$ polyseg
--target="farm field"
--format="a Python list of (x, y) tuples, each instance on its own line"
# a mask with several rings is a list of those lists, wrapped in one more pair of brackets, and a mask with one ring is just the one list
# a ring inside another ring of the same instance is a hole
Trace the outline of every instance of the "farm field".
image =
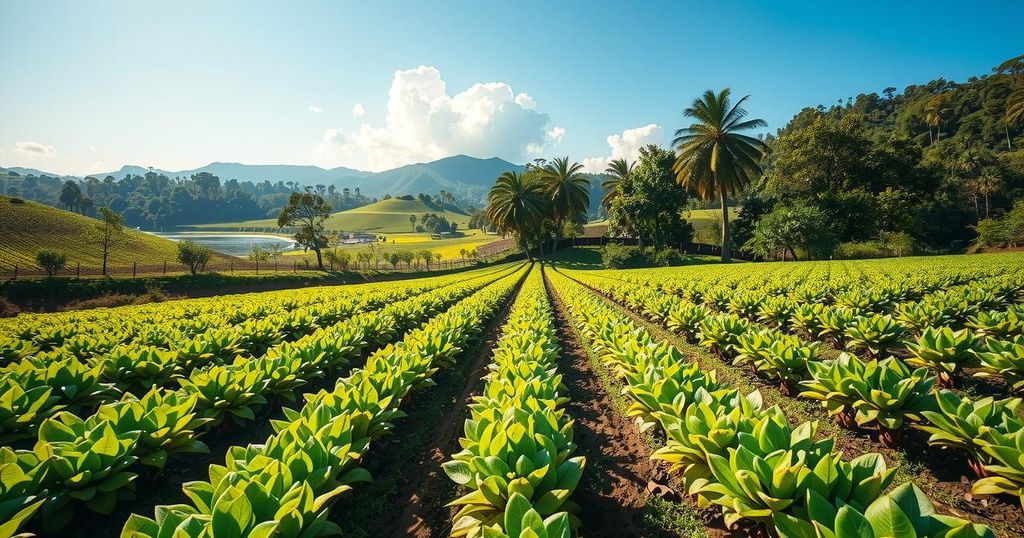
[[(385, 235), (387, 241), (375, 243), (379, 252), (386, 253), (403, 250), (419, 251), (426, 250), (439, 254), (446, 260), (459, 258), (461, 250), (471, 251), (479, 247), (493, 243), (502, 239), (501, 236), (486, 234), (476, 229), (471, 229), (458, 236), (441, 239), (431, 239), (428, 233), (398, 233)], [(286, 260), (296, 257), (315, 260), (315, 253), (297, 250), (285, 252)], [(342, 245), (337, 248), (355, 251), (369, 248), (368, 245)]]
[[(50, 249), (64, 252), (68, 258), (68, 264), (72, 267), (77, 263), (87, 266), (97, 267), (101, 264), (102, 250), (99, 245), (100, 233), (97, 229), (97, 220), (92, 218), (30, 201), (12, 202), (12, 198), (0, 195), (0, 230), (4, 230), (0, 242), (0, 262), (7, 269), (15, 264), (31, 267), (36, 267), (35, 255), (39, 250)], [(130, 266), (134, 262), (154, 264), (168, 260), (173, 263), (176, 257), (177, 248), (175, 242), (144, 233), (126, 229), (124, 239), (111, 247), (108, 263), (112, 266)], [(218, 263), (230, 258), (219, 253), (212, 262)]]
[[(403, 233), (410, 232), (413, 227), (409, 220), (410, 215), (417, 218), (426, 213), (433, 213), (441, 215), (440, 207), (428, 204), (421, 200), (404, 200), (392, 198), (345, 211), (332, 213), (324, 223), (325, 228), (330, 231), (363, 232), (382, 234)], [(258, 229), (277, 229), (277, 219), (261, 219), (249, 221), (205, 224), (189, 227), (198, 230), (235, 230)], [(459, 209), (446, 206), (445, 218), (457, 224), (462, 231), (468, 229), (470, 217)]]
[(996, 254), (859, 261), (718, 264), (631, 270), (582, 269), (581, 263), (511, 264), (430, 278), (237, 295), (54, 314), (31, 314), (0, 321), (0, 462), (4, 467), (0, 515), (9, 530), (48, 536), (450, 536), (789, 536), (1018, 536), (1024, 533), (1024, 422), (1016, 396), (1024, 386), (1024, 254)]

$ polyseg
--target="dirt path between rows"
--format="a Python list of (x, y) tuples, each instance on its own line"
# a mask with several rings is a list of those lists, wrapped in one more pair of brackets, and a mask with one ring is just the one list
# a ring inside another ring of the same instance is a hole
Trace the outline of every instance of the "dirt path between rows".
[[(354, 526), (363, 528), (353, 536), (386, 537), (445, 537), (449, 535), (453, 511), (445, 505), (456, 497), (456, 488), (441, 468), (441, 464), (461, 449), (458, 442), (469, 414), (468, 405), (480, 391), (493, 348), (500, 335), (522, 283), (521, 279), (519, 284), (484, 331), (480, 340), (450, 369), (439, 372), (435, 378), (437, 385), (414, 395), (404, 408), (409, 415), (396, 424), (398, 434), (388, 438), (386, 444), (371, 452), (372, 461), (366, 461), (376, 479), (393, 480), (394, 488), (375, 498), (355, 502), (333, 519), (337, 521), (346, 520), (344, 512), (368, 519)], [(417, 428), (417, 432), (408, 432), (405, 428)], [(367, 515), (366, 509), (376, 512)], [(350, 524), (346, 531), (354, 530)]]
[(545, 284), (554, 306), (556, 329), (562, 349), (559, 368), (567, 389), (567, 414), (575, 420), (573, 431), (579, 454), (588, 458), (583, 479), (571, 498), (580, 505), (581, 535), (588, 537), (620, 537), (649, 536), (643, 525), (644, 507), (648, 501), (648, 481), (664, 473), (649, 458), (651, 451), (638, 432), (635, 424), (616, 410), (615, 403), (603, 386), (601, 378), (594, 370), (587, 350), (580, 341), (560, 298), (545, 275)]

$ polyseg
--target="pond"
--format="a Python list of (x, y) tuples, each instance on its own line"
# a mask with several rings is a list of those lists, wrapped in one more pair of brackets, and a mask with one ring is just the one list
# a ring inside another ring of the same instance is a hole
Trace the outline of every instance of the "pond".
[(154, 235), (175, 241), (189, 239), (222, 253), (234, 256), (245, 256), (250, 253), (254, 244), (265, 248), (269, 248), (276, 243), (282, 251), (294, 250), (296, 244), (293, 240), (279, 236), (267, 234), (249, 233), (192, 233), (186, 232), (172, 233), (150, 232)]

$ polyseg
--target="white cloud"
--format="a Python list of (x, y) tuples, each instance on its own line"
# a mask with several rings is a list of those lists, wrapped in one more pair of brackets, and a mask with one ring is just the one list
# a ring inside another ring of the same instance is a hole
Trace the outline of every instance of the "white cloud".
[(556, 145), (561, 142), (566, 132), (565, 128), (556, 126), (549, 130), (545, 132), (545, 140), (549, 142), (554, 145)]
[(316, 106), (311, 105), (307, 107), (308, 111), (315, 114), (320, 114), (324, 111), (322, 109)]
[(639, 149), (649, 144), (661, 144), (663, 137), (663, 129), (655, 123), (644, 126), (625, 130), (620, 134), (608, 135), (607, 140), (610, 150), (610, 155), (605, 157), (592, 157), (583, 160), (584, 170), (591, 173), (603, 173), (611, 160), (624, 158), (630, 162), (638, 161), (640, 154)]
[(90, 168), (90, 172), (96, 173), (108, 171), (110, 170), (106, 164), (102, 161), (95, 161)]
[(516, 94), (510, 85), (502, 82), (477, 83), (462, 92), (450, 95), (438, 69), (428, 66), (420, 66), (414, 69), (396, 71), (389, 92), (384, 125), (362, 124), (358, 130), (350, 133), (338, 128), (326, 130), (320, 143), (313, 148), (313, 155), (325, 164), (341, 164), (369, 170), (382, 170), (410, 163), (428, 161), (460, 153), (485, 157), (496, 156), (521, 163), (528, 154), (538, 152), (555, 143), (564, 135), (564, 129), (554, 128), (550, 137), (545, 129), (550, 121), (548, 114), (536, 112), (536, 102), (526, 93)]
[(360, 103), (358, 103), (353, 106), (352, 111), (352, 115), (355, 117), (360, 117), (364, 116), (366, 112), (364, 106)]
[(14, 153), (31, 160), (39, 160), (48, 159), (56, 157), (57, 153), (54, 147), (33, 141), (15, 141)]

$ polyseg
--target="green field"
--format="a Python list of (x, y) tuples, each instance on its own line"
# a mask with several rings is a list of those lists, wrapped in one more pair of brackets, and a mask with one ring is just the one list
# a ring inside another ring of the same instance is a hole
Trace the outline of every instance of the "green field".
[[(53, 249), (67, 254), (69, 268), (79, 263), (83, 266), (100, 267), (102, 260), (102, 251), (99, 241), (101, 237), (96, 219), (29, 201), (14, 203), (10, 197), (0, 196), (0, 265), (6, 268), (15, 265), (36, 267), (35, 255), (41, 249)], [(177, 251), (176, 242), (140, 232), (126, 229), (123, 239), (112, 247), (109, 254), (108, 266), (129, 266), (134, 262), (141, 264), (158, 264), (166, 260), (174, 264)]]
[[(334, 213), (326, 220), (325, 227), (331, 231), (366, 232), (382, 234), (411, 232), (413, 228), (409, 216), (415, 216), (418, 224), (420, 216), (426, 213), (441, 214), (440, 207), (430, 204), (418, 199), (411, 200), (389, 199), (353, 209)], [(221, 230), (266, 229), (277, 229), (276, 219), (260, 219), (247, 221), (205, 224), (192, 227), (198, 229)], [(446, 206), (444, 215), (447, 220), (457, 223), (460, 229), (468, 228), (470, 217), (459, 209)]]

